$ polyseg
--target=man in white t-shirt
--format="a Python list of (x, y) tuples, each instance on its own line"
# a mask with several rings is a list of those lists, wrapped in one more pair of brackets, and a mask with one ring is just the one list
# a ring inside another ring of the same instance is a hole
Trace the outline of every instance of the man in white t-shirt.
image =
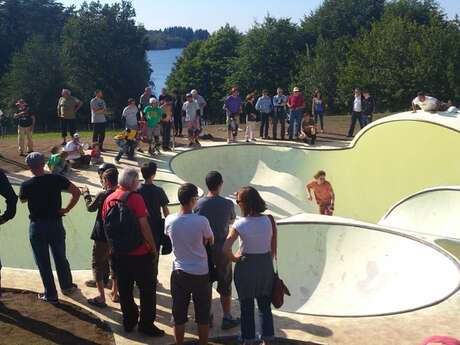
[(423, 111), (431, 112), (433, 111), (437, 111), (439, 108), (440, 101), (435, 98), (430, 96), (426, 96), (423, 92), (419, 92), (412, 102), (412, 108), (414, 113), (418, 112), (417, 111), (417, 106)]
[(207, 344), (209, 332), (209, 320), (211, 301), (211, 286), (209, 276), (209, 268), (207, 252), (205, 245), (213, 243), (214, 237), (207, 218), (193, 213), (193, 210), (196, 206), (198, 198), (198, 189), (194, 184), (186, 183), (179, 188), (178, 196), (181, 207), (178, 213), (167, 217), (165, 221), (165, 232), (171, 239), (173, 251), (173, 270), (171, 276), (172, 313), (174, 320), (174, 331), (177, 345), (182, 345), (184, 341), (185, 325), (187, 321), (188, 307), (192, 296), (195, 310), (195, 319), (198, 325), (199, 339), (200, 345)]
[(189, 146), (193, 146), (195, 144), (199, 144), (198, 139), (197, 141), (200, 130), (200, 118), (199, 114), (200, 108), (198, 102), (194, 100), (192, 94), (186, 94), (186, 101), (183, 105), (182, 110), (185, 115), (185, 124), (188, 130), (189, 142)]
[(85, 154), (83, 146), (80, 142), (80, 137), (78, 133), (75, 133), (72, 138), (72, 141), (69, 141), (64, 148), (64, 151), (68, 153), (67, 159), (72, 167), (76, 169), (89, 167), (89, 164), (91, 159), (90, 155)]

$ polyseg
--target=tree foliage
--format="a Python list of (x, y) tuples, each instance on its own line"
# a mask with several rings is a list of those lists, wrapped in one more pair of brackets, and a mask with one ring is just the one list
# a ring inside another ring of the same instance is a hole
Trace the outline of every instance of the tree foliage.
[(221, 114), (222, 105), (221, 101), (228, 92), (226, 85), (226, 78), (229, 74), (232, 62), (237, 57), (237, 48), (241, 39), (241, 34), (234, 28), (226, 25), (211, 35), (207, 40), (194, 42), (187, 47), (176, 63), (168, 79), (167, 83), (168, 89), (176, 89), (183, 94), (195, 88), (208, 100), (208, 109), (212, 115), (217, 116)]
[(1, 81), (2, 88), (0, 89), (3, 102), (7, 107), (5, 108), (9, 113), (13, 113), (14, 104), (17, 99), (22, 98), (26, 100), (31, 108), (37, 116), (38, 125), (53, 128), (56, 121), (56, 97), (59, 93), (59, 88), (62, 83), (62, 75), (59, 62), (58, 49), (53, 43), (47, 43), (47, 41), (43, 36), (33, 35), (24, 45), (24, 47), (13, 55), (11, 64), (8, 71), (3, 77)]
[(198, 40), (206, 40), (209, 36), (209, 31), (200, 29), (194, 31), (191, 27), (185, 27), (175, 26), (159, 30), (150, 30), (147, 32), (148, 42), (148, 50), (157, 50), (175, 48), (183, 48), (192, 42)]
[(234, 84), (238, 85), (243, 93), (266, 88), (272, 92), (279, 86), (286, 89), (289, 85), (292, 78), (292, 73), (297, 56), (303, 47), (298, 27), (288, 19), (277, 19), (267, 16), (262, 24), (256, 23), (248, 32), (244, 37), (237, 51), (238, 57), (234, 59), (231, 68), (231, 73), (227, 80), (227, 85), (230, 86)]

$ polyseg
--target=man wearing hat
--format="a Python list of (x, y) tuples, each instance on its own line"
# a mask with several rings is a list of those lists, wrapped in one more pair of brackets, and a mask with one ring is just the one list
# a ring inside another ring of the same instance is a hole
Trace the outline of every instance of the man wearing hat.
[(207, 105), (207, 103), (203, 96), (200, 95), (196, 89), (192, 89), (190, 93), (195, 101), (198, 103), (200, 111), (200, 126), (202, 127), (207, 125), (205, 116), (204, 115), (204, 110)]
[[(50, 248), (53, 255), (60, 287), (63, 294), (71, 294), (77, 287), (73, 282), (69, 264), (66, 257), (65, 234), (62, 217), (69, 213), (77, 203), (81, 193), (78, 188), (62, 175), (44, 174), (45, 159), (42, 153), (32, 152), (27, 156), (25, 161), (34, 176), (21, 184), (19, 196), (20, 201), (28, 204), (30, 222), (29, 235), (35, 261), (38, 267), (44, 288), (44, 293), (40, 293), (37, 297), (41, 300), (53, 303), (59, 302), (50, 261)], [(64, 190), (72, 195), (67, 206), (63, 208), (61, 194)]]
[(305, 106), (305, 100), (303, 95), (298, 87), (294, 87), (293, 94), (289, 96), (287, 105), (290, 109), (291, 114), (290, 115), (289, 138), (289, 140), (292, 140), (294, 136), (298, 138), (300, 131), (300, 125), (303, 113)]
[(80, 135), (77, 133), (75, 133), (72, 138), (72, 141), (69, 141), (65, 146), (64, 151), (68, 153), (67, 159), (69, 163), (74, 169), (85, 168), (89, 167), (91, 159), (90, 155), (85, 154), (83, 146), (80, 142)]
[[(35, 116), (31, 114), (29, 108), (27, 104), (23, 99), (19, 99), (16, 103), (16, 106), (18, 110), (14, 115), (14, 119), (18, 124), (18, 149), (20, 156), (24, 156), (28, 153), (33, 152), (33, 143), (32, 136), (33, 130), (35, 123)], [(27, 145), (26, 145), (25, 141), (27, 141)]]

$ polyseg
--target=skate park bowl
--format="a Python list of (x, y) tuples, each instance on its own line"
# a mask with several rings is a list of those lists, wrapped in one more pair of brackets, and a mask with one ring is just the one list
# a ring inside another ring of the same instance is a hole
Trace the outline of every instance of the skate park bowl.
[(283, 220), (278, 223), (278, 261), (280, 275), (290, 290), (291, 296), (286, 298), (282, 310), (292, 312), (315, 315), (343, 317), (360, 316), (373, 316), (405, 312), (435, 304), (447, 298), (459, 288), (460, 276), (460, 267), (454, 259), (434, 245), (429, 245), (411, 236), (403, 235), (385, 228), (341, 218), (305, 214)]
[[(63, 218), (64, 226), (66, 230), (66, 250), (70, 265), (73, 270), (91, 269), (91, 249), (94, 242), (89, 238), (94, 225), (96, 213), (88, 213), (82, 198), (70, 213)], [(0, 249), (2, 264), (7, 267), (30, 269), (36, 268), (29, 242), (28, 230), (29, 224), (27, 205), (18, 202), (17, 213), (16, 217), (12, 221), (0, 226), (1, 238), (0, 245)], [(158, 180), (154, 182), (164, 189), (170, 201), (170, 205), (173, 210), (178, 205), (177, 192), (180, 184), (168, 181)], [(67, 193), (63, 193), (63, 205), (66, 205), (70, 197)], [(5, 210), (5, 205), (3, 198), (0, 198), (0, 210)], [(19, 185), (15, 184), (12, 186), (18, 195), (19, 193)]]
[(379, 225), (414, 231), (425, 235), (460, 240), (460, 228), (458, 215), (460, 214), (460, 187), (454, 186), (442, 186), (444, 187), (429, 188), (409, 196), (396, 204), (386, 213), (379, 223)]
[[(268, 210), (279, 220), (279, 255), (280, 275), (292, 292), (282, 310), (297, 313), (330, 316), (374, 316), (405, 312), (429, 306), (442, 301), (457, 291), (460, 283), (459, 265), (457, 259), (442, 249), (454, 244), (441, 235), (425, 240), (412, 225), (407, 229), (398, 229), (376, 224), (392, 206), (411, 195), (428, 188), (460, 185), (460, 161), (454, 158), (460, 155), (460, 120), (423, 112), (416, 113), (403, 113), (383, 118), (365, 127), (348, 146), (343, 148), (298, 146), (281, 142), (277, 145), (259, 144), (242, 144), (204, 147), (179, 153), (169, 161), (171, 172), (184, 181), (191, 182), (206, 191), (205, 176), (211, 170), (220, 170), (224, 179), (223, 195), (233, 198), (241, 186), (251, 185), (258, 189), (267, 203)], [(14, 221), (1, 227), (0, 251), (4, 266), (35, 269), (28, 239), (28, 223), (26, 207), (22, 204)], [(92, 242), (89, 237), (95, 217), (89, 213), (80, 201), (75, 210), (64, 218), (67, 235), (67, 252), (72, 269), (90, 269)], [(343, 218), (311, 215), (318, 212), (317, 203), (306, 201), (305, 184), (319, 170), (325, 170), (336, 194), (335, 214)], [(174, 201), (176, 193), (172, 189), (167, 195)], [(1, 200), (0, 209), (5, 209)]]

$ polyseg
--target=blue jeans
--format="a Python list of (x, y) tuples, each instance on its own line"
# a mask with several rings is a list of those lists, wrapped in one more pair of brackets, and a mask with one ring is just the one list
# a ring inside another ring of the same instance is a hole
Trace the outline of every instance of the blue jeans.
[[(245, 341), (250, 341), (255, 340), (255, 335), (254, 300), (255, 299), (252, 298), (240, 300), (241, 319), (241, 323), (242, 339)], [(274, 330), (273, 317), (271, 309), (271, 297), (267, 296), (261, 297), (256, 297), (262, 329), (262, 339), (268, 341), (274, 337)]]
[(292, 140), (294, 136), (298, 137), (300, 130), (301, 121), (302, 119), (303, 109), (297, 109), (293, 111), (291, 111), (290, 119), (289, 134), (289, 139)]
[(36, 264), (38, 267), (44, 288), (44, 293), (47, 298), (57, 298), (57, 292), (54, 280), (50, 259), (50, 255), (49, 250), (51, 249), (55, 264), (60, 287), (63, 290), (71, 288), (73, 283), (70, 267), (66, 257), (65, 238), (66, 237), (65, 230), (63, 226), (62, 219), (53, 219), (51, 220), (45, 220), (31, 221), (29, 229), (29, 236)]
[(315, 111), (315, 124), (319, 123), (318, 122), (318, 117), (320, 122), (320, 127), (322, 131), (324, 128), (324, 113), (321, 109), (321, 111)]
[(260, 132), (260, 137), (263, 138), (268, 137), (269, 123), (269, 121), (270, 113), (261, 113), (261, 117)]

